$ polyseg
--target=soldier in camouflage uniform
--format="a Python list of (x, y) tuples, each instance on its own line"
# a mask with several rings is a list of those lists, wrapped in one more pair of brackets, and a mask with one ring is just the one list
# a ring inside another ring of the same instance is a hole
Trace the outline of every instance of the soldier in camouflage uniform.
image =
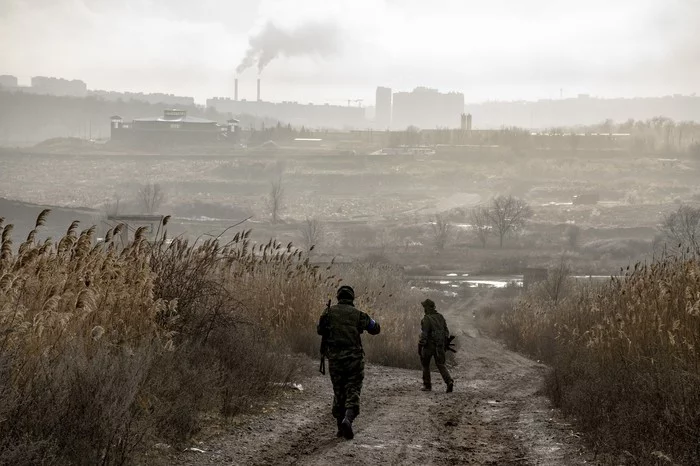
[(431, 381), (430, 362), (433, 357), (437, 367), (447, 387), (445, 392), (449, 393), (453, 391), (453, 381), (445, 364), (445, 343), (450, 334), (444, 317), (436, 311), (435, 303), (431, 299), (427, 299), (421, 303), (424, 309), (425, 314), (421, 322), (421, 333), (418, 348), (418, 353), (421, 359), (421, 363), (423, 371), (423, 391), (430, 391), (432, 388)]
[(372, 335), (377, 335), (380, 331), (380, 325), (367, 314), (355, 308), (353, 304), (355, 296), (353, 288), (349, 286), (343, 286), (338, 289), (337, 294), (338, 303), (327, 308), (322, 315), (317, 326), (317, 332), (324, 337), (324, 347), (325, 355), (329, 361), (329, 370), (334, 392), (332, 412), (337, 421), (338, 432), (336, 436), (350, 439), (354, 437), (352, 426), (353, 421), (360, 413), (360, 396), (364, 375), (364, 354), (360, 335), (365, 331)]

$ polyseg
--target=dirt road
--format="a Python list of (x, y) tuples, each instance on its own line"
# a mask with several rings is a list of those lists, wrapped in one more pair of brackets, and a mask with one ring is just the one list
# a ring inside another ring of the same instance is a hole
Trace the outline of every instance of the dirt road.
[[(335, 420), (330, 416), (331, 386), (328, 376), (314, 375), (303, 381), (303, 391), (291, 390), (264, 414), (244, 418), (226, 433), (201, 441), (195, 450), (166, 454), (168, 464), (187, 465), (243, 464), (270, 465), (377, 465), (450, 465), (473, 464), (512, 465), (567, 465), (592, 464), (591, 454), (585, 451), (578, 436), (551, 409), (546, 399), (537, 394), (545, 367), (506, 350), (499, 344), (480, 335), (471, 324), (471, 312), (466, 312), (464, 304), (455, 304), (444, 313), (461, 343), (456, 366), (451, 369), (455, 380), (455, 393), (446, 394), (438, 373), (434, 372), (433, 393), (420, 392), (420, 372), (368, 365), (363, 392), (361, 413), (355, 422), (355, 440), (335, 439)], [(308, 362), (310, 371), (316, 370), (316, 362)]]

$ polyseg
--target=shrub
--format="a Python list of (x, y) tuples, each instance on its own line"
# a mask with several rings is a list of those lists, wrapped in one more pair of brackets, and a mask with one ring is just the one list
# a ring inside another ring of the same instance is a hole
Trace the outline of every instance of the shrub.
[(498, 336), (501, 330), (501, 322), (505, 315), (511, 310), (513, 300), (506, 298), (491, 298), (493, 299), (484, 300), (473, 313), (476, 325), (487, 334), (491, 336)]
[(678, 250), (682, 251), (686, 250), (691, 251), (696, 254), (700, 253), (700, 244), (697, 237), (700, 233), (700, 208), (687, 205), (680, 205), (677, 210), (664, 215), (661, 223), (660, 230), (667, 240), (671, 250)]

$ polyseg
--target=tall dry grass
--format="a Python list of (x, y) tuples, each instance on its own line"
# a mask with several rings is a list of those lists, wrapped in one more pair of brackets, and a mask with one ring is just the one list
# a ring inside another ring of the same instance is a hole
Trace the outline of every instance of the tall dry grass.
[(546, 385), (554, 402), (574, 417), (600, 451), (623, 453), (610, 461), (634, 464), (700, 464), (700, 357), (700, 262), (697, 258), (669, 257), (651, 264), (637, 264), (603, 285), (580, 284), (555, 301), (544, 290), (536, 290), (518, 302), (502, 321), (502, 335), (513, 348), (527, 352), (550, 363), (554, 367)]
[[(353, 286), (356, 296), (355, 307), (367, 313), (381, 324), (382, 332), (376, 336), (369, 336), (365, 333), (362, 337), (366, 360), (371, 363), (406, 368), (417, 368), (420, 364), (414, 354), (420, 331), (420, 320), (423, 314), (419, 294), (410, 287), (396, 268), (389, 265), (363, 262), (338, 265), (331, 264), (321, 269), (314, 269), (314, 273), (305, 280), (293, 283), (277, 283), (277, 288), (285, 291), (279, 296), (267, 296), (259, 302), (272, 313), (274, 329), (293, 351), (303, 352), (313, 357), (319, 357), (320, 339), (316, 332), (316, 325), (328, 301), (336, 302), (335, 294), (341, 283)], [(255, 301), (256, 292), (252, 289), (249, 299)]]
[(291, 380), (297, 370), (289, 350), (317, 355), (320, 341), (314, 327), (326, 300), (341, 282), (352, 283), (358, 292), (358, 305), (381, 321), (385, 332), (367, 342), (369, 360), (382, 363), (408, 366), (413, 364), (405, 356), (415, 339), (416, 321), (409, 312), (418, 301), (391, 270), (363, 264), (337, 274), (332, 265), (321, 270), (293, 247), (273, 241), (258, 246), (250, 243), (250, 231), (241, 231), (228, 243), (215, 238), (192, 242), (182, 239), (167, 240), (167, 216), (155, 242), (146, 241), (143, 230), (137, 230), (134, 241), (122, 248), (114, 242), (122, 226), (108, 232), (103, 242), (97, 244), (93, 227), (80, 232), (76, 221), (57, 242), (36, 240), (49, 211), (43, 211), (23, 244), (13, 245), (10, 239), (11, 225), (2, 226), (0, 253), (0, 464), (125, 464), (157, 438), (175, 442), (185, 440), (200, 428), (201, 413), (218, 411), (225, 416), (234, 415), (272, 394), (278, 384)]
[(0, 440), (0, 463), (11, 464), (79, 463), (104, 464), (119, 462), (135, 448), (139, 437), (131, 435), (132, 422), (149, 365), (170, 338), (167, 330), (156, 324), (155, 317), (169, 307), (167, 302), (153, 298), (153, 276), (149, 269), (147, 256), (142, 253), (143, 241), (140, 235), (132, 246), (119, 253), (111, 243), (105, 248), (94, 246), (92, 228), (79, 233), (75, 221), (58, 243), (36, 241), (38, 228), (42, 226), (48, 213), (44, 210), (37, 220), (36, 227), (15, 252), (10, 239), (11, 224), (3, 228), (0, 262)]
[(234, 415), (274, 391), (275, 383), (288, 381), (295, 369), (289, 358), (280, 358), (272, 342), (276, 340), (273, 326), (265, 324), (274, 312), (245, 299), (243, 288), (267, 289), (284, 274), (288, 282), (306, 285), (318, 280), (318, 273), (297, 255), (277, 249), (272, 257), (264, 251), (260, 255), (249, 245), (247, 232), (240, 233), (235, 240), (222, 246), (216, 239), (193, 245), (183, 240), (148, 242), (140, 229), (132, 243), (119, 249), (113, 241), (121, 227), (107, 233), (106, 242), (96, 245), (93, 228), (78, 232), (75, 222), (57, 243), (35, 241), (49, 211), (42, 212), (25, 242), (15, 248), (10, 241), (11, 224), (3, 227), (0, 266), (0, 464), (124, 464), (149, 439), (158, 437), (176, 441), (185, 439), (198, 429), (200, 412), (218, 410), (225, 415)]

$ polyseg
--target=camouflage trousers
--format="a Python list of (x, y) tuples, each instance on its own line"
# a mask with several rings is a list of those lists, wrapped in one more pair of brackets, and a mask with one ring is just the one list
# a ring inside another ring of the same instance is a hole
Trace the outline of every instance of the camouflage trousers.
[(445, 383), (448, 384), (453, 381), (445, 364), (445, 351), (443, 346), (429, 345), (423, 347), (421, 354), (421, 363), (423, 371), (423, 384), (427, 387), (431, 387), (431, 374), (430, 367), (431, 359), (435, 359), (436, 365)]
[(334, 394), (332, 411), (334, 418), (344, 418), (346, 409), (353, 409), (356, 416), (360, 413), (360, 396), (364, 375), (364, 359), (361, 357), (349, 357), (341, 359), (329, 359), (329, 366), (330, 377), (332, 382)]

